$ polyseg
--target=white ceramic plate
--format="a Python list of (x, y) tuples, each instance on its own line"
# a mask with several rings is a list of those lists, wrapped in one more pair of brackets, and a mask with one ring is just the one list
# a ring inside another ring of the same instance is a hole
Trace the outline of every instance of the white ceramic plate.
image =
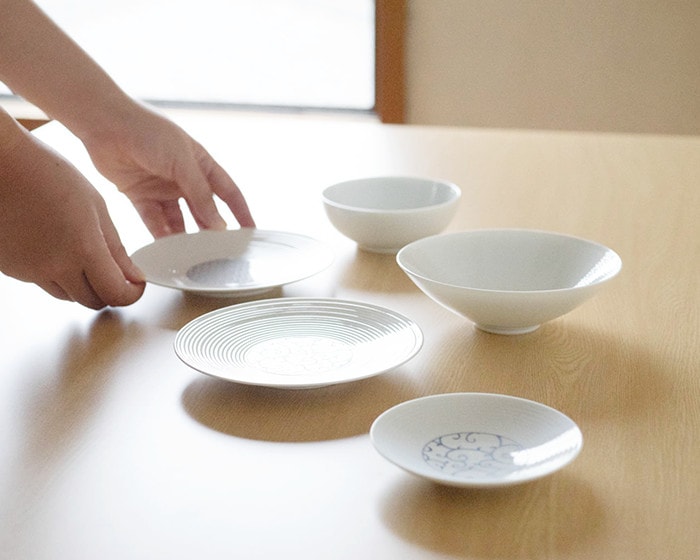
[(420, 350), (423, 340), (422, 332), (413, 321), (393, 311), (374, 305), (328, 298), (280, 298), (244, 303), (213, 311), (191, 321), (178, 332), (175, 342), (175, 351), (179, 358), (194, 369), (212, 376), (244, 384), (294, 389), (316, 387), (352, 381), (377, 375), (405, 363)]
[(332, 251), (322, 243), (309, 237), (291, 233), (261, 230), (253, 228), (243, 228), (236, 230), (212, 231), (178, 234), (159, 239), (135, 252), (131, 257), (151, 283), (203, 295), (220, 296), (245, 296), (264, 292), (276, 287), (307, 278), (327, 268), (333, 260)]
[(582, 449), (582, 435), (577, 425), (564, 414), (543, 404), (512, 396), (482, 393), (454, 393), (420, 398), (402, 403), (386, 411), (375, 420), (370, 431), (371, 440), (379, 453), (391, 462), (409, 472), (442, 484), (465, 487), (490, 487), (517, 484), (543, 477), (563, 467), (574, 459)]

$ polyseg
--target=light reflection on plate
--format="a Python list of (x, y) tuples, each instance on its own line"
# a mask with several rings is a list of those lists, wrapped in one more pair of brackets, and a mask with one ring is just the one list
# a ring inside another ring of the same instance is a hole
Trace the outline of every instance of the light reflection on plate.
[(333, 259), (332, 251), (324, 244), (312, 238), (292, 233), (261, 230), (253, 228), (242, 228), (237, 230), (215, 231), (210, 230), (193, 233), (184, 233), (161, 238), (135, 252), (131, 257), (144, 273), (148, 282), (201, 295), (222, 296), (247, 296), (264, 292), (283, 285), (304, 279), (320, 272), (329, 266)]
[(292, 389), (317, 387), (348, 382), (381, 374), (406, 362), (420, 350), (423, 340), (422, 332), (413, 321), (393, 311), (371, 304), (328, 298), (282, 298), (243, 303), (216, 310), (194, 319), (178, 332), (174, 345), (177, 356), (195, 370), (219, 378), (245, 384)]
[(372, 442), (379, 453), (389, 461), (411, 473), (445, 485), (468, 487), (488, 487), (512, 485), (536, 479), (552, 473), (570, 463), (579, 454), (583, 443), (581, 431), (573, 421), (561, 412), (540, 403), (512, 396), (482, 393), (454, 393), (419, 398), (396, 405), (379, 416), (372, 425), (370, 432)]

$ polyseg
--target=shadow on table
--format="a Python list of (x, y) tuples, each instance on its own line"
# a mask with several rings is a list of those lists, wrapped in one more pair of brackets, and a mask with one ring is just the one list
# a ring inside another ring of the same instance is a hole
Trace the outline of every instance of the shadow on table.
[(86, 328), (77, 322), (75, 329), (65, 340), (58, 338), (50, 344), (37, 346), (33, 357), (27, 359), (27, 369), (25, 377), (33, 388), (22, 406), (22, 452), (15, 458), (19, 462), (26, 462), (25, 473), (39, 465), (43, 468), (41, 475), (52, 472), (52, 465), (63, 460), (64, 456), (90, 427), (108, 395), (120, 362), (129, 354), (130, 347), (138, 342), (143, 336), (142, 328), (137, 322), (124, 320), (119, 311), (104, 310), (92, 318)]
[(207, 313), (232, 305), (266, 299), (279, 298), (283, 296), (283, 288), (276, 288), (248, 296), (236, 297), (226, 297), (206, 296), (187, 293), (181, 293), (174, 290), (169, 290), (173, 293), (168, 293), (162, 287), (161, 302), (158, 308), (150, 310), (150, 321), (169, 330), (177, 331), (186, 325), (190, 321)]
[(402, 539), (438, 553), (465, 558), (554, 558), (591, 545), (605, 529), (605, 513), (602, 505), (591, 489), (578, 480), (562, 472), (545, 479), (521, 485), (495, 489), (463, 489), (441, 486), (414, 478), (404, 479), (389, 490), (381, 503), (380, 515), (385, 525)]
[(413, 291), (417, 289), (413, 283), (397, 264), (396, 255), (373, 253), (357, 248), (355, 253), (343, 260), (339, 259), (337, 266), (339, 270), (338, 277), (341, 288), (359, 291), (400, 293)]
[(283, 442), (298, 442), (321, 441), (345, 438), (366, 434), (375, 418), (385, 410), (398, 403), (418, 396), (408, 380), (401, 377), (400, 368), (390, 374), (345, 384), (313, 389), (290, 390), (243, 385), (208, 377), (203, 377), (192, 382), (183, 390), (182, 403), (187, 413), (200, 424), (222, 433), (238, 437), (255, 440)]
[(432, 353), (437, 356), (451, 352), (460, 352), (459, 369), (451, 372), (451, 378), (435, 375), (435, 391), (471, 391), (503, 393), (543, 402), (579, 420), (593, 421), (637, 418), (655, 414), (665, 405), (672, 409), (676, 406), (669, 380), (673, 375), (655, 349), (611, 333), (594, 331), (572, 322), (560, 320), (549, 323), (532, 333), (519, 336), (503, 336), (482, 332), (472, 327), (447, 329), (434, 341), (430, 341)]

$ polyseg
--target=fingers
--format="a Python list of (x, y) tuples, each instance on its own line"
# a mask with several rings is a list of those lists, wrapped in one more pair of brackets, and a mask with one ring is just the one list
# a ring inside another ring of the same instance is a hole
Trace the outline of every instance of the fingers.
[(189, 185), (195, 185), (191, 193), (186, 198), (187, 203), (194, 219), (200, 229), (208, 229), (221, 230), (226, 229), (226, 223), (219, 213), (213, 198), (208, 183), (204, 181), (204, 177), (200, 173), (198, 177), (190, 179)]
[(52, 296), (62, 300), (76, 302), (86, 307), (97, 310), (110, 306), (126, 306), (138, 300), (144, 291), (144, 284), (129, 282), (123, 276), (121, 281), (113, 277), (108, 279), (109, 271), (92, 270), (91, 272), (84, 272), (74, 278), (67, 278), (60, 281), (54, 281), (37, 284)]
[[(128, 256), (122, 244), (115, 227), (106, 214), (101, 217), (101, 226), (103, 237), (103, 243), (99, 243), (93, 257), (85, 268), (84, 275), (86, 283), (102, 305), (117, 306), (126, 306), (138, 300), (143, 293), (145, 286), (145, 279), (143, 274)], [(89, 294), (86, 290), (82, 295), (89, 299)]]
[(98, 236), (90, 246), (90, 250), (82, 257), (83, 269), (70, 268), (63, 277), (40, 286), (52, 295), (61, 299), (74, 301), (92, 309), (101, 309), (107, 306), (124, 306), (132, 304), (140, 298), (145, 288), (145, 280), (143, 274), (129, 258), (110, 219), (104, 215), (100, 224), (102, 236)]
[(181, 186), (188, 190), (185, 198), (192, 214), (200, 228), (209, 229), (226, 229), (226, 223), (219, 213), (213, 198), (214, 193), (226, 203), (241, 227), (256, 227), (245, 199), (239, 188), (226, 172), (208, 153), (204, 148), (198, 145), (199, 155), (194, 159), (195, 165), (188, 166), (183, 171)]
[(55, 280), (42, 282), (40, 281), (36, 284), (49, 294), (54, 297), (61, 300), (79, 303), (84, 306), (96, 310), (104, 308), (109, 304), (102, 299), (94, 290), (83, 273), (72, 276), (68, 276)]
[(39, 286), (52, 296), (58, 299), (69, 301), (73, 301), (71, 298), (59, 284), (54, 281), (50, 281), (45, 283), (38, 283)]
[[(128, 196), (146, 226), (154, 237), (158, 238), (185, 231), (185, 224), (179, 202), (184, 199), (195, 222), (200, 229), (224, 229), (228, 226), (216, 206), (215, 195), (221, 199), (229, 208), (241, 227), (256, 227), (245, 199), (237, 185), (215, 161), (203, 147), (178, 128), (173, 129), (169, 122), (164, 133), (167, 142), (153, 142), (139, 148), (139, 152), (115, 161), (110, 159), (110, 152), (101, 151), (93, 146), (91, 156), (100, 163), (98, 168)], [(131, 147), (127, 145), (124, 151), (128, 154)], [(159, 130), (159, 126), (153, 126), (155, 132)], [(157, 125), (163, 126), (163, 121), (158, 121)]]
[[(143, 293), (145, 284), (127, 278), (112, 259), (100, 259), (89, 269), (74, 277), (65, 278), (39, 285), (51, 295), (59, 299), (76, 302), (86, 307), (97, 310), (110, 306), (127, 306), (138, 300)], [(139, 273), (128, 271), (129, 276), (137, 277)]]
[(142, 220), (151, 234), (156, 238), (163, 237), (177, 233), (181, 233), (185, 231), (185, 225), (181, 209), (177, 200), (158, 201), (152, 200), (133, 203)]
[(86, 307), (97, 310), (101, 309), (109, 305), (104, 299), (98, 295), (91, 285), (84, 273), (77, 277), (64, 282), (60, 287), (66, 294), (69, 300), (79, 303)]
[(107, 217), (107, 223), (102, 225), (104, 239), (108, 250), (118, 268), (123, 274), (125, 280), (131, 283), (144, 285), (146, 279), (143, 273), (129, 257), (123, 245), (116, 229), (110, 219)]
[(221, 166), (212, 160), (212, 168), (209, 173), (208, 177), (213, 189), (214, 193), (223, 200), (231, 211), (241, 227), (255, 227), (255, 223), (247, 203), (241, 191), (235, 183)]
[[(198, 226), (202, 229), (226, 229), (226, 223), (217, 209), (209, 183), (205, 181), (186, 199), (191, 212)], [(232, 188), (217, 189), (215, 184), (213, 190), (228, 206), (241, 227), (255, 227), (255, 223), (245, 200), (242, 194), (229, 178)], [(225, 175), (222, 169), (221, 173)]]

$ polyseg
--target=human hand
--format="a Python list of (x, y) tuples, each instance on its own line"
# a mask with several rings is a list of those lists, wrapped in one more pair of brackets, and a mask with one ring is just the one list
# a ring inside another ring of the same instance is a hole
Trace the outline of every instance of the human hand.
[(13, 138), (13, 147), (4, 146), (0, 153), (0, 266), (3, 273), (21, 280), (35, 283), (52, 295), (60, 299), (75, 301), (93, 309), (109, 306), (129, 305), (139, 299), (145, 286), (142, 274), (129, 258), (121, 242), (101, 196), (71, 164), (30, 135), (21, 133)]
[(235, 183), (204, 148), (173, 122), (140, 104), (134, 103), (118, 119), (114, 119), (111, 126), (101, 127), (82, 138), (96, 168), (130, 199), (150, 232), (156, 238), (185, 231), (184, 220), (179, 203), (181, 197), (185, 200), (198, 226), (203, 229), (225, 229), (226, 223), (217, 210), (213, 195), (224, 201), (242, 227), (254, 227), (255, 224), (243, 195)]

